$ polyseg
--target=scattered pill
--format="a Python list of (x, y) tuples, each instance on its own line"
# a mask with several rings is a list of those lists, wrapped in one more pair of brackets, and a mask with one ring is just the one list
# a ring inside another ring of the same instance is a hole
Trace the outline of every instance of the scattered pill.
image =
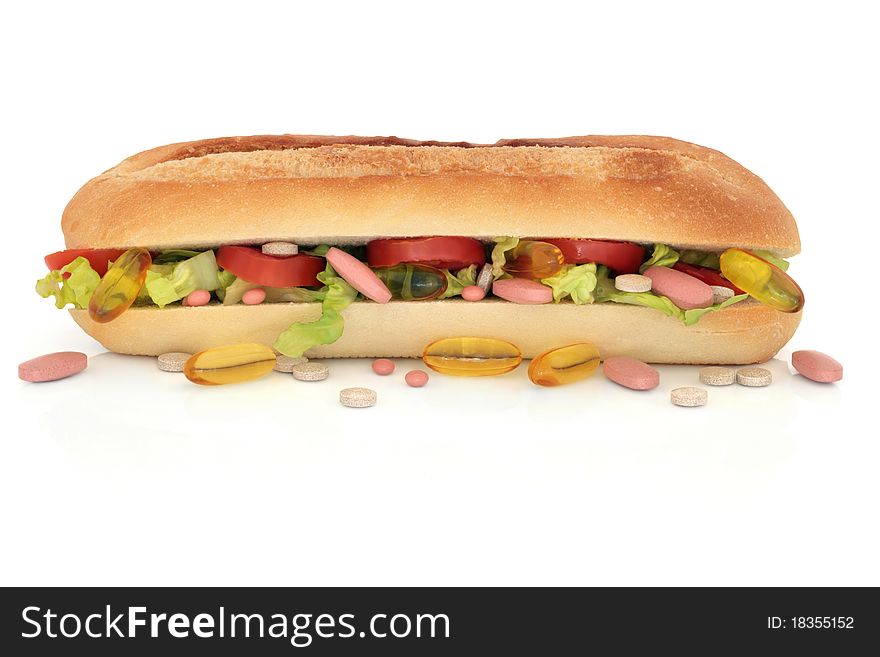
[(193, 355), (185, 352), (170, 352), (159, 355), (157, 359), (157, 363), (159, 370), (167, 372), (183, 372), (185, 364)]
[(482, 287), (474, 285), (472, 286), (468, 286), (463, 289), (461, 293), (462, 298), (468, 301), (479, 301), (486, 297), (486, 293)]
[(422, 360), (430, 368), (442, 374), (454, 376), (493, 376), (507, 373), (518, 367), (522, 360), (521, 352), (515, 345), (499, 339), (476, 337), (456, 337), (440, 339), (428, 345), (423, 352)]
[(261, 249), (263, 254), (275, 256), (292, 256), (298, 254), (298, 247), (295, 243), (280, 241), (264, 243)]
[(429, 375), (425, 372), (421, 370), (410, 370), (405, 376), (405, 382), (412, 387), (422, 387), (429, 381)]
[(690, 309), (705, 308), (711, 306), (713, 301), (713, 292), (709, 285), (694, 277), (677, 270), (661, 266), (654, 266), (647, 269), (643, 274), (652, 279), (652, 289), (656, 294), (665, 296), (680, 308), (686, 310)]
[(184, 366), (184, 374), (191, 382), (201, 385), (221, 385), (239, 383), (254, 380), (271, 372), (276, 362), (276, 355), (270, 347), (256, 343), (244, 343), (213, 348), (195, 354), (187, 360)]
[(638, 293), (651, 291), (652, 287), (652, 280), (647, 276), (636, 274), (624, 274), (615, 277), (615, 288), (621, 291)]
[(387, 303), (392, 297), (392, 293), (382, 280), (364, 263), (353, 256), (335, 247), (331, 247), (326, 254), (326, 259), (342, 278), (358, 291), (368, 298), (379, 303)]
[(491, 263), (486, 263), (482, 267), (476, 280), (476, 285), (482, 289), (486, 295), (490, 293), (492, 287), (494, 278), (493, 275), (493, 268)]
[(525, 278), (512, 278), (495, 281), (493, 285), (493, 294), (510, 302), (522, 304), (541, 304), (550, 303), (553, 299), (553, 293), (551, 288), (536, 281)]
[(547, 387), (553, 387), (575, 382), (591, 376), (596, 370), (600, 363), (600, 355), (598, 349), (592, 343), (578, 343), (546, 351), (532, 359), (528, 368), (528, 377), (534, 384)]
[(707, 390), (697, 387), (681, 387), (671, 390), (671, 400), (674, 405), (685, 407), (693, 407), (702, 406), (707, 403), (708, 395)]
[(262, 303), (266, 297), (266, 291), (262, 288), (254, 288), (245, 292), (242, 297), (242, 302), (246, 305), (257, 305)]
[(624, 356), (607, 358), (604, 363), (603, 370), (606, 377), (613, 382), (633, 390), (649, 390), (655, 388), (659, 385), (660, 377), (658, 370), (643, 362), (634, 358)]
[(371, 389), (360, 387), (346, 388), (341, 390), (339, 396), (340, 403), (344, 406), (352, 408), (365, 408), (375, 405), (377, 398), (377, 392)]
[(292, 357), (281, 354), (276, 355), (276, 362), (273, 369), (276, 371), (286, 373), (291, 373), (293, 368), (298, 365), (303, 364), (308, 362), (308, 358), (304, 357)]
[(76, 352), (55, 352), (32, 359), (22, 363), (18, 367), (18, 375), (21, 380), (36, 383), (53, 381), (72, 376), (86, 369), (88, 362), (88, 358), (84, 353)]
[(807, 378), (820, 383), (828, 383), (841, 380), (843, 376), (843, 368), (841, 364), (831, 357), (821, 352), (813, 350), (801, 350), (793, 353), (791, 359), (792, 365), (798, 373)]
[(739, 369), (736, 373), (736, 382), (741, 385), (751, 387), (762, 387), (770, 385), (772, 381), (772, 373), (767, 369), (755, 367)]
[(734, 296), (734, 290), (728, 287), (715, 285), (710, 286), (713, 293), (713, 305), (722, 303)]
[(383, 358), (373, 360), (372, 369), (377, 375), (386, 376), (392, 374), (395, 369), (395, 363), (389, 359)]
[(182, 305), (196, 307), (206, 305), (210, 302), (211, 294), (209, 290), (195, 290), (185, 297), (182, 302)]
[(721, 386), (732, 385), (736, 380), (736, 370), (731, 368), (716, 366), (700, 368), (699, 375), (699, 379), (701, 383), (713, 386)]
[(328, 378), (329, 372), (329, 368), (323, 363), (308, 362), (296, 365), (292, 369), (292, 373), (294, 378), (301, 381), (320, 381)]

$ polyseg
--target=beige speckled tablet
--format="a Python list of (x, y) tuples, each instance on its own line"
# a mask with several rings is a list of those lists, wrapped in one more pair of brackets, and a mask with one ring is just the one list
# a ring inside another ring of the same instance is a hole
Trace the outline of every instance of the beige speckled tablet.
[(744, 368), (737, 371), (736, 376), (737, 383), (744, 386), (753, 387), (761, 387), (770, 385), (772, 381), (772, 373), (768, 370), (763, 368), (753, 367), (751, 368)]
[(267, 255), (280, 256), (292, 256), (298, 254), (298, 247), (296, 244), (288, 242), (278, 241), (276, 242), (269, 242), (262, 245), (262, 253)]
[(717, 304), (722, 303), (734, 296), (734, 291), (730, 288), (723, 286), (715, 286), (711, 286), (713, 294), (713, 304)]
[(625, 292), (633, 292), (638, 293), (651, 291), (652, 287), (652, 279), (646, 276), (635, 274), (624, 274), (618, 276), (614, 279), (615, 289)]
[(322, 363), (311, 362), (307, 362), (293, 366), (292, 373), (294, 378), (301, 381), (320, 381), (326, 379), (329, 374), (329, 368)]
[(491, 290), (493, 279), (493, 268), (491, 263), (485, 263), (478, 274), (476, 281), (476, 286), (482, 288), (487, 295), (488, 295)]
[(708, 394), (705, 389), (696, 387), (680, 387), (671, 390), (671, 400), (674, 405), (685, 407), (695, 407), (707, 404)]
[(709, 367), (701, 368), (699, 372), (699, 379), (701, 383), (714, 386), (724, 386), (733, 384), (736, 380), (736, 370), (727, 367), (713, 366)]
[(377, 398), (377, 392), (371, 389), (360, 387), (346, 388), (341, 390), (339, 396), (340, 403), (344, 406), (352, 408), (363, 408), (375, 405)]
[(283, 354), (278, 354), (276, 357), (276, 363), (274, 367), (275, 371), (287, 373), (291, 373), (295, 366), (309, 362), (307, 357), (290, 357)]
[(157, 359), (158, 368), (162, 371), (169, 372), (182, 372), (185, 364), (192, 354), (184, 352), (170, 352), (159, 355)]

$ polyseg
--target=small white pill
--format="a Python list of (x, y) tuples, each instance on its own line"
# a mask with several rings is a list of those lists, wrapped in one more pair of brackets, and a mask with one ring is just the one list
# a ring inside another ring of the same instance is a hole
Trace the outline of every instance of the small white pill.
[(280, 256), (292, 256), (298, 254), (298, 246), (293, 243), (281, 241), (276, 242), (270, 242), (262, 245), (262, 253), (267, 255)]
[(716, 286), (710, 286), (713, 292), (713, 305), (716, 304), (722, 303), (734, 296), (734, 291), (728, 287), (722, 286)]
[(751, 387), (762, 387), (770, 385), (772, 381), (772, 373), (768, 370), (763, 368), (753, 367), (738, 370), (736, 374), (736, 382), (741, 385)]
[(341, 390), (339, 396), (340, 403), (344, 406), (352, 408), (365, 408), (375, 405), (377, 398), (377, 392), (371, 389), (360, 387), (346, 388)]
[(193, 354), (182, 352), (170, 352), (159, 355), (157, 361), (158, 367), (161, 371), (170, 372), (183, 372), (185, 363)]
[(301, 381), (320, 381), (326, 379), (329, 374), (329, 368), (325, 365), (321, 363), (307, 362), (293, 366), (291, 370), (294, 378)]
[(308, 358), (304, 357), (290, 357), (283, 354), (278, 354), (276, 357), (276, 363), (274, 367), (275, 371), (287, 373), (291, 373), (294, 367), (308, 362)]
[(615, 288), (621, 291), (638, 293), (651, 291), (652, 287), (652, 279), (646, 276), (635, 274), (618, 275), (615, 279)]
[(724, 386), (733, 384), (736, 380), (736, 370), (725, 367), (714, 366), (710, 367), (701, 368), (699, 372), (699, 379), (701, 383), (714, 386)]
[(680, 387), (671, 390), (671, 400), (674, 405), (685, 407), (695, 407), (707, 404), (708, 394), (705, 389), (696, 387)]
[(482, 288), (487, 296), (491, 290), (493, 279), (493, 271), (491, 263), (486, 263), (482, 267), (476, 280), (476, 286)]

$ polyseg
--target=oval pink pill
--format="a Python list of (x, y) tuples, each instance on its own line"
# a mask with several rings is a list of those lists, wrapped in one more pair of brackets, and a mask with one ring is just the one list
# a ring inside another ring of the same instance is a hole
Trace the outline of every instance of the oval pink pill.
[(87, 368), (88, 359), (85, 354), (78, 352), (56, 352), (32, 359), (20, 364), (18, 370), (19, 379), (30, 382), (47, 382), (65, 378), (76, 374)]
[(841, 380), (843, 376), (843, 366), (833, 358), (821, 352), (813, 350), (801, 350), (793, 353), (791, 359), (792, 365), (798, 373), (807, 378), (820, 383), (829, 383)]
[(190, 306), (202, 306), (208, 304), (211, 298), (211, 292), (207, 290), (195, 290), (185, 297), (181, 305)]
[(242, 302), (246, 305), (257, 305), (262, 303), (266, 297), (266, 291), (261, 288), (255, 288), (245, 292), (242, 297)]
[(662, 266), (655, 266), (645, 270), (644, 275), (652, 279), (652, 289), (654, 293), (667, 297), (680, 308), (685, 310), (700, 308), (706, 308), (712, 305), (714, 294), (711, 286), (683, 272)]
[(478, 301), (483, 299), (487, 293), (479, 286), (474, 285), (472, 286), (468, 286), (463, 289), (461, 293), (462, 298), (468, 301)]
[(405, 376), (405, 382), (412, 387), (423, 387), (428, 382), (429, 378), (428, 374), (421, 370), (411, 370)]
[(389, 289), (367, 265), (349, 254), (333, 246), (328, 251), (325, 257), (340, 276), (354, 288), (366, 297), (379, 303), (388, 303), (392, 296)]
[(641, 361), (630, 357), (620, 356), (622, 357), (611, 357), (605, 360), (603, 368), (606, 378), (622, 386), (635, 390), (649, 390), (658, 386), (660, 378), (659, 373), (656, 369)]
[(377, 375), (386, 376), (392, 374), (395, 369), (395, 363), (389, 359), (381, 358), (373, 361), (372, 365), (372, 369)]
[(492, 288), (493, 294), (510, 302), (522, 304), (543, 304), (551, 302), (553, 298), (552, 289), (536, 281), (523, 278), (513, 278), (495, 281)]

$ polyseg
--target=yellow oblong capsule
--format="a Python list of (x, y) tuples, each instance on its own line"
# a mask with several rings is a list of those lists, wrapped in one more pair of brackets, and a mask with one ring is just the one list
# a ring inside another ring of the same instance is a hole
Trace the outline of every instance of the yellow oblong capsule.
[(504, 374), (517, 368), (523, 359), (521, 353), (515, 345), (499, 339), (474, 337), (456, 337), (440, 339), (428, 345), (423, 352), (422, 360), (428, 367), (442, 374), (457, 376), (490, 376)]
[(91, 296), (88, 309), (91, 319), (100, 323), (106, 323), (115, 319), (129, 308), (136, 299), (143, 286), (147, 272), (152, 263), (151, 255), (145, 248), (132, 248), (123, 253), (106, 272)]
[(188, 359), (184, 366), (184, 373), (191, 382), (201, 385), (221, 385), (245, 382), (259, 378), (272, 371), (276, 363), (276, 356), (273, 350), (267, 346), (256, 343), (245, 343), (213, 348), (195, 354)]
[(536, 280), (551, 277), (558, 273), (562, 268), (564, 260), (561, 250), (553, 244), (532, 240), (522, 240), (506, 256), (506, 262), (501, 268), (507, 273), (517, 278), (526, 278)]
[(802, 290), (786, 272), (767, 261), (747, 251), (736, 248), (731, 248), (722, 253), (720, 257), (721, 273), (732, 283), (757, 300), (782, 312), (792, 313), (801, 310), (805, 300)]
[(596, 371), (600, 363), (600, 355), (598, 349), (592, 343), (578, 343), (547, 351), (532, 359), (528, 369), (529, 379), (536, 385), (551, 387), (572, 383), (589, 377)]

